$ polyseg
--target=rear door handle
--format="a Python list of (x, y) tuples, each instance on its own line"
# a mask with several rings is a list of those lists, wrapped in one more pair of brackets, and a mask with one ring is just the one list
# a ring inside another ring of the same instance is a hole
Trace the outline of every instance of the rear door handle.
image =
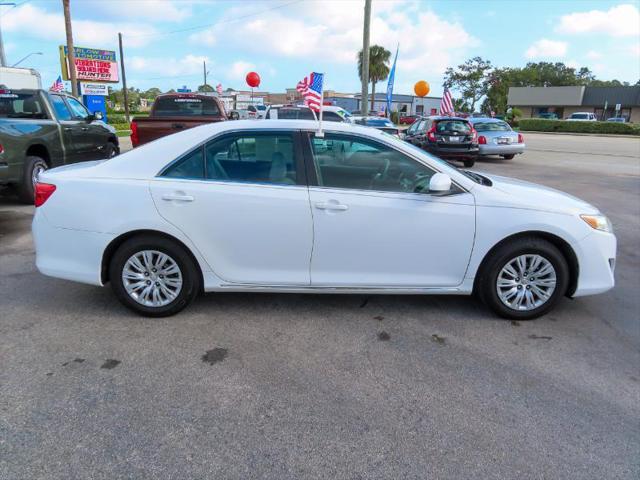
[(87, 127), (81, 127), (81, 130), (83, 131), (87, 131), (90, 129)]
[(172, 123), (172, 128), (175, 129), (183, 129), (185, 128), (185, 124), (175, 123), (173, 125)]
[(344, 211), (348, 210), (348, 206), (343, 204), (328, 202), (319, 202), (315, 204), (316, 208), (322, 210), (331, 210)]
[(164, 194), (161, 198), (166, 201), (190, 202), (194, 202), (194, 197), (189, 195), (173, 194)]

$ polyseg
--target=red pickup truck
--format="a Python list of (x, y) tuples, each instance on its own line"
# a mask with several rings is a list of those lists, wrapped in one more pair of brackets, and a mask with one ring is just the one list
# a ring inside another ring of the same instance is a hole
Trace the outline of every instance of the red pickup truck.
[(228, 119), (222, 103), (217, 97), (193, 93), (172, 93), (158, 96), (153, 105), (149, 117), (134, 118), (131, 123), (131, 141), (133, 147), (152, 141), (158, 138), (190, 128), (209, 123), (224, 121)]

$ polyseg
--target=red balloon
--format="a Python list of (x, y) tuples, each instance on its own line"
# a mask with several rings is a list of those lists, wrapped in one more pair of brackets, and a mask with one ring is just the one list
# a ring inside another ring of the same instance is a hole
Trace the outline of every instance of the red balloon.
[(260, 83), (260, 76), (255, 72), (249, 72), (246, 77), (246, 81), (249, 86), (253, 88), (259, 87)]

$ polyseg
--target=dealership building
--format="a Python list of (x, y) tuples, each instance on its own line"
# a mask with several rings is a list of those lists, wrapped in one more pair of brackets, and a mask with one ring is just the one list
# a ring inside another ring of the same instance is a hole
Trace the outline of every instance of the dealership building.
[(599, 87), (579, 86), (560, 86), (558, 87), (509, 87), (508, 102), (509, 106), (519, 108), (523, 113), (523, 118), (535, 118), (545, 113), (555, 113), (560, 119), (567, 118), (574, 112), (593, 112), (599, 120), (605, 120), (612, 117), (623, 117), (628, 121), (636, 123), (640, 122), (640, 86)]

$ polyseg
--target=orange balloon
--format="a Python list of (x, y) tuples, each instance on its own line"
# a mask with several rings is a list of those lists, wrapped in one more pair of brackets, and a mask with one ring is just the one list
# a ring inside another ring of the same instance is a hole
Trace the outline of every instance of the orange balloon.
[(423, 80), (417, 82), (414, 86), (414, 91), (417, 96), (422, 97), (426, 96), (429, 93), (430, 89), (429, 83)]

